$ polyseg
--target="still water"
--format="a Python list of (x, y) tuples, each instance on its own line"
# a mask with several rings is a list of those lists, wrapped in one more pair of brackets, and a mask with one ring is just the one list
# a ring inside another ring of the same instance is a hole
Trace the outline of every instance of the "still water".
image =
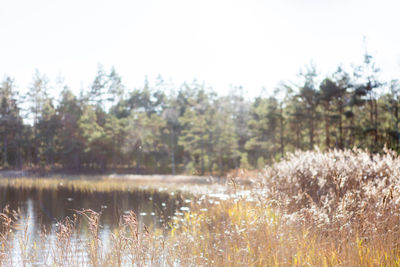
[[(189, 209), (190, 196), (174, 192), (138, 189), (132, 191), (90, 192), (75, 191), (70, 189), (61, 187), (55, 190), (21, 189), (10, 187), (0, 187), (0, 205), (1, 211), (8, 204), (10, 210), (19, 210), (20, 218), (16, 224), (20, 225), (15, 231), (11, 239), (7, 238), (7, 247), (12, 247), (7, 253), (9, 258), (0, 261), (0, 265), (23, 266), (27, 262), (36, 266), (51, 265), (52, 261), (51, 254), (59, 227), (57, 223), (67, 217), (72, 218), (75, 213), (84, 209), (90, 209), (97, 212), (101, 212), (99, 234), (106, 250), (108, 237), (119, 224), (121, 216), (132, 210), (136, 213), (140, 228), (143, 229), (143, 223), (151, 230), (162, 229), (168, 229), (168, 224), (174, 216)], [(76, 251), (84, 251), (83, 247), (87, 239), (88, 227), (82, 227), (81, 232), (71, 242), (80, 249)], [(48, 244), (43, 244), (43, 230), (46, 234)], [(36, 255), (34, 261), (30, 259), (30, 255)], [(85, 257), (85, 252), (76, 255)], [(3, 240), (0, 240), (0, 245), (4, 246)], [(37, 248), (41, 244), (43, 248)]]
[(19, 189), (8, 187), (0, 187), (0, 208), (3, 209), (7, 204), (10, 210), (16, 210), (20, 209), (22, 217), (31, 221), (38, 230), (44, 227), (49, 229), (67, 216), (71, 217), (78, 211), (85, 209), (91, 209), (97, 212), (101, 212), (100, 223), (106, 228), (112, 229), (118, 226), (120, 217), (125, 213), (132, 210), (137, 214), (139, 222), (151, 227), (156, 228), (162, 227), (181, 209), (186, 209), (185, 205), (188, 201), (183, 195), (172, 192), (161, 192), (153, 190), (146, 190), (138, 189), (133, 191), (89, 192), (76, 191), (66, 188), (58, 188), (57, 190)]

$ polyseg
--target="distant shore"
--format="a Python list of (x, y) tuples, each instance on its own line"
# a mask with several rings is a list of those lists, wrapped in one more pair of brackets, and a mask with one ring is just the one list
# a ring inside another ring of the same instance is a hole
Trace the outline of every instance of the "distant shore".
[(0, 172), (0, 178), (22, 178), (27, 177), (31, 178), (38, 177), (49, 177), (66, 178), (77, 179), (84, 178), (89, 179), (106, 178), (120, 180), (128, 180), (140, 182), (160, 182), (183, 183), (188, 183), (203, 184), (220, 182), (226, 180), (220, 177), (206, 176), (182, 175), (147, 174), (105, 174), (85, 174), (87, 173), (78, 174), (54, 173), (42, 173), (29, 171), (9, 170), (4, 170)]
[[(46, 173), (42, 174), (37, 172), (10, 170), (0, 171), (0, 179), (14, 178), (53, 178), (71, 180), (82, 180), (93, 181), (107, 179), (105, 180), (130, 181), (140, 184), (190, 184), (196, 185), (219, 184), (226, 184), (228, 180), (226, 177), (209, 176), (181, 175), (150, 174), (111, 174), (107, 173), (103, 174), (88, 174), (84, 173), (80, 174), (56, 173)], [(250, 180), (237, 178), (236, 181), (240, 184), (246, 184), (248, 185), (252, 183)]]

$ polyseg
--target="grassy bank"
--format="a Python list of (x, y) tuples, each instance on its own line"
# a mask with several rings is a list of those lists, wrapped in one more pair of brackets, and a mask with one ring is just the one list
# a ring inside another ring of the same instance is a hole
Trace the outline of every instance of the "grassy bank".
[(64, 176), (44, 177), (4, 177), (0, 178), (0, 187), (10, 187), (18, 189), (38, 189), (55, 190), (64, 188), (75, 191), (88, 192), (94, 192), (131, 191), (141, 189), (151, 190), (184, 191), (195, 194), (203, 194), (209, 192), (221, 191), (226, 189), (226, 178), (216, 178), (196, 176), (192, 176), (148, 175), (96, 175), (92, 176), (87, 175), (75, 176), (62, 175)]
[[(241, 194), (241, 187), (234, 183), (229, 190), (230, 198), (217, 200), (206, 195), (192, 204), (189, 211), (177, 215), (170, 224), (170, 229), (167, 233), (140, 227), (134, 213), (125, 214), (121, 219), (120, 226), (105, 240), (100, 238), (99, 214), (89, 210), (78, 212), (75, 218), (67, 218), (58, 225), (56, 240), (52, 241), (43, 233), (43, 242), (35, 247), (24, 246), (23, 237), (20, 243), (23, 260), (27, 263), (42, 262), (51, 265), (77, 266), (87, 264), (95, 266), (121, 266), (135, 264), (139, 266), (279, 266), (398, 266), (400, 261), (400, 159), (392, 152), (388, 151), (380, 155), (373, 155), (361, 151), (299, 152), (290, 155), (284, 160), (266, 169), (258, 175), (256, 182), (247, 194)], [(11, 248), (14, 244), (8, 242), (14, 234), (13, 227), (20, 227), (12, 214), (6, 210), (1, 214), (2, 226), (0, 260), (6, 265), (12, 262)], [(87, 236), (79, 242), (75, 241), (84, 221), (89, 230)], [(44, 260), (39, 246), (47, 246), (49, 253)]]

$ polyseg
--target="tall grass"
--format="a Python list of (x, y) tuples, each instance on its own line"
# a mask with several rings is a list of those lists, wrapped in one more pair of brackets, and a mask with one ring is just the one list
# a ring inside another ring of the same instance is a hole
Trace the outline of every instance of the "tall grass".
[(177, 181), (169, 179), (158, 178), (146, 180), (146, 176), (140, 180), (131, 180), (128, 178), (112, 178), (108, 176), (82, 176), (78, 177), (60, 176), (51, 178), (47, 177), (0, 178), (0, 187), (10, 187), (18, 189), (35, 189), (56, 190), (62, 188), (74, 191), (87, 192), (103, 192), (126, 191), (148, 190), (149, 191), (188, 191), (196, 193), (204, 193), (212, 191), (219, 191), (224, 190), (225, 186), (221, 183), (213, 183), (205, 178), (203, 179), (199, 178), (198, 182), (189, 177), (186, 180), (184, 176)]
[(350, 150), (340, 151), (334, 150), (323, 153), (319, 151), (309, 152), (298, 152), (288, 155), (287, 159), (283, 161), (265, 169), (259, 188), (267, 199), (269, 204), (282, 213), (288, 221), (299, 224), (306, 225), (327, 234), (331, 231), (335, 234), (353, 235), (357, 234), (360, 238), (389, 237), (399, 231), (400, 213), (400, 158), (393, 152), (386, 149), (384, 154), (377, 154), (373, 155), (363, 150)]
[(258, 176), (257, 183), (246, 198), (235, 197), (222, 202), (217, 206), (208, 206), (204, 203), (195, 208), (181, 220), (173, 230), (180, 253), (184, 253), (184, 265), (213, 264), (225, 266), (257, 266), (261, 265), (276, 266), (398, 266), (400, 261), (400, 159), (395, 152), (386, 150), (381, 154), (371, 154), (366, 151), (356, 149), (342, 151), (334, 150), (326, 152), (316, 151), (291, 153), (282, 161), (266, 168)]
[[(57, 239), (49, 245), (51, 253), (44, 263), (59, 266), (175, 266), (400, 266), (400, 160), (394, 152), (388, 151), (376, 156), (362, 150), (334, 151), (297, 152), (289, 155), (282, 161), (266, 168), (258, 176), (256, 182), (247, 195), (241, 194), (242, 188), (234, 182), (229, 192), (232, 196), (227, 199), (215, 199), (206, 196), (191, 204), (190, 211), (177, 215), (169, 225), (169, 231), (149, 230), (139, 224), (135, 214), (131, 212), (122, 216), (119, 227), (104, 240), (100, 236), (101, 226), (99, 222), (100, 213), (89, 210), (78, 211), (74, 218), (67, 218), (58, 224)], [(15, 221), (9, 211), (1, 213), (2, 225), (2, 247), (0, 260), (3, 265), (12, 264), (9, 255), (11, 251), (8, 233)], [(81, 225), (85, 222), (89, 229), (86, 237), (79, 236)]]
[[(112, 179), (105, 177), (99, 177), (78, 179), (60, 178), (47, 178), (41, 177), (33, 178), (28, 177), (24, 178), (18, 178), (0, 179), (0, 186), (7, 187), (11, 187), (19, 189), (29, 189), (33, 188), (38, 189), (45, 189), (56, 190), (60, 188), (66, 188), (70, 190), (85, 192), (92, 192), (97, 191), (101, 192), (122, 191), (126, 191), (137, 190), (139, 186), (145, 187), (149, 187), (149, 183), (131, 181), (124, 179)], [(167, 188), (167, 184), (157, 183), (159, 184)], [(155, 188), (151, 186), (150, 188)]]

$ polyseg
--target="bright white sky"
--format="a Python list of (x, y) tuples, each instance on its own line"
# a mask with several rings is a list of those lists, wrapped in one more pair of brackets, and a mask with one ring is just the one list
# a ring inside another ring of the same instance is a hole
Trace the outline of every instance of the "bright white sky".
[(196, 78), (222, 93), (226, 93), (231, 85), (237, 86), (241, 85), (252, 95), (257, 95), (263, 86), (272, 91), (279, 81), (295, 79), (300, 68), (312, 60), (322, 74), (335, 70), (339, 63), (346, 65), (362, 62), (363, 46), (363, 36), (367, 37), (368, 48), (383, 71), (381, 76), (387, 79), (400, 77), (400, 41), (398, 13), (400, 9), (400, 1), (394, 0), (356, 0), (280, 0), (273, 1), (251, 0), (109, 0), (0, 0), (0, 78), (6, 74), (14, 77), (19, 88), (28, 88), (36, 68), (53, 82), (60, 73), (74, 92), (78, 93), (80, 88), (87, 88), (93, 80), (100, 62), (107, 70), (114, 66), (123, 79), (123, 83), (129, 88), (142, 86), (146, 74), (152, 84), (159, 73), (165, 80), (172, 79), (176, 86)]

